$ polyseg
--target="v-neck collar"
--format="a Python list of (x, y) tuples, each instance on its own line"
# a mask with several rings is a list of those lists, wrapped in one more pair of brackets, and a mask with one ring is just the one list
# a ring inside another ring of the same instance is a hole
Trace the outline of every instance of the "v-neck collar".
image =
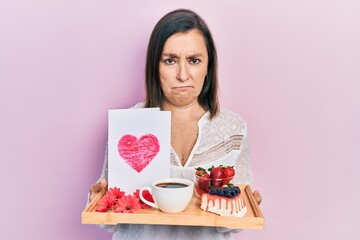
[(205, 112), (203, 116), (199, 119), (198, 124), (198, 135), (195, 143), (191, 151), (189, 156), (184, 165), (182, 163), (176, 152), (173, 148), (171, 144), (170, 146), (171, 150), (174, 154), (176, 160), (178, 164), (178, 166), (183, 167), (188, 167), (193, 158), (194, 152), (197, 148), (199, 144), (199, 139), (201, 138), (202, 130), (201, 132), (202, 127), (208, 119), (210, 112), (208, 111), (206, 112)]

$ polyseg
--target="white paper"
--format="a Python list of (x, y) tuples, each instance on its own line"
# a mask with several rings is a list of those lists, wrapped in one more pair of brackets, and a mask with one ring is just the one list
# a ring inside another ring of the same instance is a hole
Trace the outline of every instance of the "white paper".
[(108, 180), (109, 188), (114, 187), (118, 187), (128, 194), (132, 194), (136, 189), (140, 189), (146, 185), (150, 185), (153, 180), (160, 178), (168, 178), (170, 175), (170, 147), (171, 113), (167, 111), (161, 111), (157, 108), (134, 108), (132, 109), (123, 109), (109, 110), (108, 141)]

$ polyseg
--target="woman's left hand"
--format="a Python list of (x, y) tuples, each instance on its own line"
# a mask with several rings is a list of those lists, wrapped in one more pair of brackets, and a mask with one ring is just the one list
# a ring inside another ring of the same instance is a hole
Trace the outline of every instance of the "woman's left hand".
[(253, 195), (255, 199), (258, 204), (259, 206), (262, 201), (262, 198), (258, 190), (255, 190), (253, 193)]

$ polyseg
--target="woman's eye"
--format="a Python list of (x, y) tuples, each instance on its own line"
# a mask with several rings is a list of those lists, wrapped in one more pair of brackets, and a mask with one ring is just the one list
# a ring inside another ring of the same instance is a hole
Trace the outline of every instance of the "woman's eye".
[(164, 62), (166, 64), (171, 65), (175, 63), (175, 60), (173, 59), (165, 59)]
[(199, 61), (201, 60), (197, 59), (194, 58), (190, 60), (190, 64), (197, 64), (201, 62)]

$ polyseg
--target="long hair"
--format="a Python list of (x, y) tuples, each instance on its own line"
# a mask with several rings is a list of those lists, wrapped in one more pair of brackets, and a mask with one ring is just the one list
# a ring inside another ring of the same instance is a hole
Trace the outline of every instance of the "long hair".
[(159, 64), (164, 46), (167, 39), (174, 34), (180, 32), (185, 32), (196, 29), (203, 35), (206, 44), (208, 56), (208, 72), (202, 89), (198, 97), (199, 104), (206, 110), (210, 112), (210, 119), (212, 119), (217, 113), (219, 109), (218, 96), (217, 54), (215, 45), (210, 31), (205, 22), (200, 16), (191, 10), (183, 9), (179, 9), (168, 13), (160, 19), (153, 29), (148, 45), (147, 52), (145, 75), (146, 93), (145, 106), (146, 108), (155, 107), (163, 108), (163, 93), (161, 87), (159, 73)]

